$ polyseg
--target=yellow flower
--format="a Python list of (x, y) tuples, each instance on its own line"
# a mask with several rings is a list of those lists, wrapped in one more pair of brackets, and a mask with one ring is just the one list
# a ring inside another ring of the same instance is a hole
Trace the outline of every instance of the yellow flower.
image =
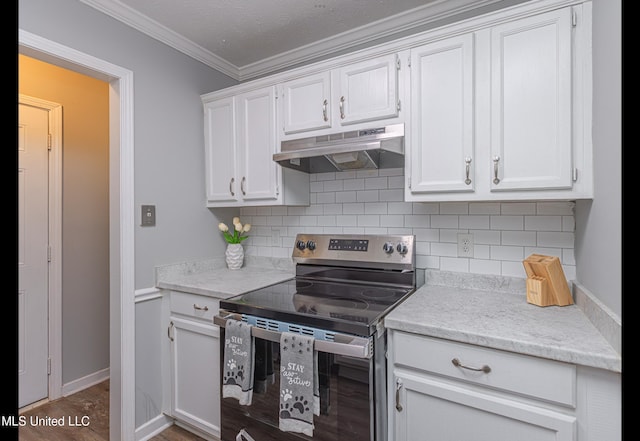
[(233, 223), (234, 225), (240, 222), (240, 218), (238, 217), (234, 217), (232, 221), (232, 225)]
[(219, 223), (218, 226), (219, 230), (223, 232), (224, 232), (228, 231), (228, 227), (227, 225), (223, 223)]
[(234, 224), (234, 226), (236, 231), (241, 232), (243, 231), (243, 225), (239, 222), (238, 222)]
[(248, 224), (245, 224), (242, 230), (242, 232), (246, 232), (250, 231), (251, 227), (251, 224), (247, 223)]

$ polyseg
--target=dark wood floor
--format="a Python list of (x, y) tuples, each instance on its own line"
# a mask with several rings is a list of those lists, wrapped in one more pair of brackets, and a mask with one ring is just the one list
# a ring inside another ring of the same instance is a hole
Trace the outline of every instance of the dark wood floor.
[[(109, 381), (107, 380), (70, 396), (46, 403), (20, 414), (26, 418), (26, 424), (19, 428), (19, 441), (109, 441)], [(150, 441), (204, 441), (203, 439), (177, 426), (173, 425), (159, 434), (151, 438)], [(64, 426), (54, 426), (50, 423), (63, 421)]]

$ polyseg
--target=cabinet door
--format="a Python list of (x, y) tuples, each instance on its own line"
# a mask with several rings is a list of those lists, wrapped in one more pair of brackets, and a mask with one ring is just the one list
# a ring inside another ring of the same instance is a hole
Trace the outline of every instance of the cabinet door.
[(411, 175), (410, 179), (411, 193), (452, 192), (469, 192), (475, 189), (473, 138), (473, 100), (474, 94), (473, 71), (473, 34), (467, 34), (428, 44), (411, 50), (411, 89), (412, 93), (410, 159)]
[(219, 359), (219, 327), (212, 325), (171, 317), (172, 326), (170, 330), (172, 340), (171, 351), (172, 373), (172, 411), (174, 417), (214, 436), (220, 436), (220, 385), (219, 372), (220, 366)]
[(333, 100), (338, 112), (334, 117), (344, 125), (398, 116), (398, 66), (396, 54), (391, 54), (340, 68), (335, 72), (338, 86)]
[(399, 407), (390, 407), (390, 412), (394, 412), (395, 441), (412, 441), (422, 439), (445, 441), (474, 440), (509, 441), (574, 441), (576, 434), (576, 418), (551, 410), (482, 393), (450, 383), (441, 382), (432, 378), (401, 373), (395, 376), (395, 381), (399, 388), (397, 396)]
[(204, 107), (204, 119), (206, 194), (207, 202), (231, 202), (238, 201), (237, 180), (235, 176), (236, 164), (236, 119), (235, 104), (232, 97), (206, 103)]
[(330, 88), (330, 72), (316, 74), (286, 82), (281, 85), (282, 97), (283, 130), (285, 134), (327, 128), (331, 126), (331, 109), (329, 103), (331, 99)]
[(527, 189), (570, 189), (572, 185), (572, 122), (571, 118), (572, 82), (572, 16), (571, 7), (502, 24), (491, 29), (491, 154), (487, 166), (491, 168), (491, 191)]
[(275, 96), (275, 86), (271, 86), (238, 95), (236, 99), (238, 115), (238, 122), (239, 174), (241, 198), (246, 201), (257, 200), (274, 200), (278, 198), (279, 188), (278, 181), (280, 170), (278, 164), (273, 161), (273, 155), (276, 151)]

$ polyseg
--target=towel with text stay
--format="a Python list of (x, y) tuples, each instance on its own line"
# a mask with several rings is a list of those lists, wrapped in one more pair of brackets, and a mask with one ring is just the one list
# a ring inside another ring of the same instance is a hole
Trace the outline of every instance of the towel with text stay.
[(313, 415), (319, 415), (319, 405), (317, 359), (317, 353), (314, 349), (314, 338), (307, 336), (285, 332), (281, 334), (280, 347), (281, 354), (280, 365), (280, 395), (279, 428), (283, 431), (302, 433), (308, 436), (313, 436), (314, 424)]
[(251, 325), (237, 320), (229, 319), (226, 323), (225, 329), (224, 356), (222, 374), (222, 397), (225, 398), (229, 397), (238, 399), (240, 405), (250, 405), (252, 401), (254, 376), (254, 360), (255, 356), (254, 339), (251, 334)]

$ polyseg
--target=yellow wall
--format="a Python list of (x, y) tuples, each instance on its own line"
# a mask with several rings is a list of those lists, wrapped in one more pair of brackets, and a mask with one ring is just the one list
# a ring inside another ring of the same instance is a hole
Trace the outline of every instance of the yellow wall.
[(109, 132), (109, 85), (105, 82), (19, 54), (18, 67), (18, 93), (62, 104), (63, 131), (62, 210), (62, 257), (63, 367), (62, 380), (64, 384), (109, 367)]

